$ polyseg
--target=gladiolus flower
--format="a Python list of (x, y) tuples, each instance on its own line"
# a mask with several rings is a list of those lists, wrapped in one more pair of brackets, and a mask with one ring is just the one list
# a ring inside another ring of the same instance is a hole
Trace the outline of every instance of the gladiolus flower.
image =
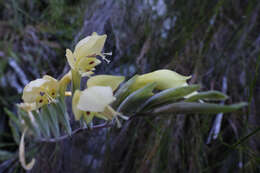
[(33, 81), (26, 85), (23, 91), (23, 95), (22, 98), (25, 104), (24, 107), (22, 104), (22, 107), (26, 108), (26, 106), (30, 105), (31, 107), (35, 104), (36, 105), (35, 107), (36, 109), (44, 105), (54, 101), (57, 96), (57, 93), (59, 85), (58, 81), (50, 76), (46, 75), (43, 78), (37, 79)]
[(91, 122), (94, 116), (106, 120), (111, 120), (115, 118), (120, 128), (121, 125), (117, 117), (118, 116), (124, 119), (128, 119), (128, 118), (115, 111), (109, 104), (110, 104), (116, 99), (113, 95), (113, 90), (115, 90), (124, 79), (124, 77), (120, 76), (103, 75), (99, 75), (93, 77), (88, 80), (87, 84), (88, 88), (83, 91), (81, 91), (77, 90), (74, 94), (72, 104), (73, 111), (75, 116), (75, 119), (78, 120), (83, 116), (83, 117), (87, 123)]
[(83, 76), (88, 76), (92, 74), (95, 69), (95, 65), (96, 66), (102, 62), (96, 58), (96, 56), (100, 56), (104, 59), (108, 61), (105, 57), (105, 53), (101, 53), (102, 50), (104, 46), (105, 41), (107, 37), (107, 35), (98, 35), (97, 33), (93, 32), (91, 36), (88, 36), (80, 41), (79, 42), (76, 46), (74, 52), (73, 52), (69, 49), (66, 50), (66, 56), (69, 64), (72, 69), (78, 72)]

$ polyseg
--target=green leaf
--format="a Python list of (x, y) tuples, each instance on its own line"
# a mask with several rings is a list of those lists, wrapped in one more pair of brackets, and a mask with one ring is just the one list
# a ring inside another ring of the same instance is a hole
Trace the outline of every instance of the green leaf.
[(0, 143), (0, 148), (4, 147), (17, 146), (15, 143)]
[(117, 110), (119, 112), (125, 112), (129, 113), (136, 112), (138, 107), (143, 103), (150, 97), (154, 94), (152, 92), (155, 87), (156, 87), (156, 83), (152, 83), (148, 84), (144, 87), (140, 89), (139, 89), (132, 93), (127, 97), (126, 98), (119, 106)]
[(10, 111), (6, 108), (4, 108), (5, 113), (6, 113), (11, 120), (20, 128), (21, 126), (20, 120), (19, 119), (14, 113)]
[(72, 69), (71, 68), (72, 79), (72, 83), (71, 81), (72, 87), (72, 94), (74, 94), (74, 92), (78, 89), (80, 89), (81, 78), (80, 74), (76, 71)]
[(58, 137), (60, 136), (59, 133), (58, 129), (55, 123), (55, 121), (53, 117), (55, 116), (54, 113), (55, 112), (50, 112), (49, 107), (49, 105), (46, 105), (42, 107), (42, 111), (47, 120), (51, 131), (54, 136), (54, 137)]
[(199, 113), (210, 114), (223, 113), (232, 112), (244, 107), (248, 105), (247, 103), (243, 102), (235, 104), (229, 105), (225, 105), (209, 103), (196, 103), (184, 102), (180, 102), (178, 103), (174, 103), (170, 104), (157, 108), (150, 112), (150, 113), (154, 114), (161, 113)]
[(139, 75), (136, 75), (134, 76), (126, 82), (118, 89), (114, 95), (116, 98), (117, 99), (113, 102), (112, 106), (114, 107), (118, 107), (123, 100), (131, 93), (131, 90), (130, 89), (132, 85), (136, 80), (138, 76)]
[(41, 134), (37, 124), (35, 120), (34, 122), (34, 116), (29, 114), (29, 113), (26, 112), (21, 109), (18, 109), (18, 113), (25, 122), (25, 123), (33, 133), (36, 137), (40, 137)]
[(58, 99), (58, 102), (53, 104), (53, 105), (57, 111), (57, 116), (59, 121), (65, 129), (68, 134), (70, 135), (72, 132), (70, 122), (69, 114), (67, 113), (65, 101), (62, 99)]
[(60, 137), (60, 131), (58, 119), (57, 115), (58, 117), (58, 112), (57, 108), (52, 105), (54, 104), (49, 104), (48, 107), (48, 109), (50, 117), (51, 120), (53, 125), (54, 125), (55, 131), (58, 137), (59, 135)]
[(49, 138), (50, 136), (50, 129), (49, 131), (48, 121), (47, 123), (45, 122), (44, 121), (42, 115), (37, 113), (38, 112), (34, 111), (32, 112), (37, 123), (40, 129), (40, 130), (44, 137), (45, 137)]
[(45, 111), (41, 110), (38, 115), (40, 116), (36, 116), (40, 119), (39, 120), (41, 123), (45, 132), (46, 132), (46, 136), (49, 137), (51, 136), (49, 124), (49, 121)]
[(140, 111), (146, 107), (152, 107), (152, 106), (164, 103), (171, 101), (175, 101), (182, 98), (187, 95), (199, 89), (201, 87), (198, 85), (190, 85), (188, 86), (181, 87), (175, 88), (170, 88), (162, 91), (156, 94), (150, 98), (143, 104), (142, 105), (139, 109), (139, 111)]
[(15, 155), (15, 154), (8, 151), (2, 150), (0, 150), (0, 161), (2, 161), (10, 159), (14, 157)]
[(20, 142), (20, 136), (21, 138), (19, 131), (20, 133), (20, 131), (16, 124), (10, 119), (9, 120), (9, 126), (11, 129), (12, 135), (14, 140), (16, 144), (19, 144)]
[(190, 97), (185, 100), (185, 102), (195, 102), (202, 99), (208, 101), (218, 101), (225, 100), (229, 97), (223, 93), (222, 93), (218, 91), (213, 91), (215, 90), (212, 91), (200, 92), (197, 94)]
[(14, 140), (18, 145), (20, 141), (20, 133), (19, 133), (21, 129), (21, 124), (19, 119), (14, 113), (10, 111), (6, 108), (4, 108), (5, 113), (8, 115), (9, 119), (9, 126), (11, 129), (12, 135)]

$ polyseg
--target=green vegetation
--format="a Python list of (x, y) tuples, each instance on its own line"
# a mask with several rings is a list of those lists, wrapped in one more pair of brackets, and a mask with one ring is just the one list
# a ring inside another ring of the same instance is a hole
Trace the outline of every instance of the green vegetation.
[[(20, 102), (21, 92), (26, 83), (45, 74), (60, 78), (59, 74), (67, 72), (66, 59), (64, 53), (67, 47), (71, 48), (83, 37), (95, 31), (101, 34), (105, 33), (109, 36), (105, 48), (105, 52), (113, 51), (112, 62), (104, 67), (97, 68), (97, 73), (125, 74), (129, 77), (136, 73), (148, 72), (161, 68), (168, 68), (186, 75), (193, 75), (190, 84), (199, 83), (202, 87), (202, 91), (211, 90), (222, 90), (223, 80), (227, 79), (227, 93), (229, 97), (225, 103), (231, 104), (244, 101), (248, 102), (248, 108), (223, 116), (221, 129), (217, 139), (207, 144), (208, 137), (214, 121), (215, 115), (180, 114), (134, 118), (125, 124), (122, 129), (112, 128), (106, 131), (96, 131), (83, 133), (76, 135), (72, 138), (56, 144), (44, 144), (42, 148), (30, 151), (28, 159), (37, 152), (37, 162), (32, 172), (93, 172), (97, 171), (106, 172), (235, 172), (255, 173), (260, 171), (259, 130), (260, 120), (258, 116), (260, 99), (259, 88), (260, 43), (259, 27), (260, 3), (256, 0), (239, 0), (233, 1), (215, 0), (177, 1), (161, 0), (147, 1), (135, 0), (131, 1), (123, 0), (101, 0), (97, 1), (79, 0), (68, 1), (64, 0), (10, 0), (0, 2), (0, 39), (0, 107), (0, 162), (0, 170), (12, 172), (23, 172), (18, 162), (17, 145), (20, 134), (8, 125), (16, 120), (16, 107), (14, 103)], [(33, 146), (26, 145), (26, 150), (30, 150)], [(165, 2), (158, 8), (158, 2)]]

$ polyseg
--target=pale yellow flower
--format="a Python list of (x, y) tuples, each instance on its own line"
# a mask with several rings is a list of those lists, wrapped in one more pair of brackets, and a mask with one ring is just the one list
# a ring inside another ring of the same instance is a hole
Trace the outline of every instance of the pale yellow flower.
[(72, 104), (73, 111), (75, 116), (75, 119), (78, 120), (82, 117), (85, 119), (87, 123), (91, 122), (94, 116), (106, 120), (110, 120), (114, 119), (117, 121), (119, 128), (121, 125), (117, 117), (118, 116), (124, 118), (122, 119), (126, 119), (128, 118), (124, 116), (114, 110), (110, 105), (116, 99), (113, 95), (113, 91), (117, 89), (119, 85), (123, 82), (124, 78), (123, 76), (102, 75), (98, 75), (89, 79), (87, 83), (88, 88), (83, 91), (81, 91), (77, 90), (74, 94)]
[(164, 90), (166, 89), (179, 87), (187, 85), (187, 80), (191, 78), (191, 76), (184, 76), (177, 73), (173, 71), (165, 69), (161, 69), (163, 70), (159, 70), (145, 74), (138, 76), (137, 79), (133, 85), (132, 84), (131, 90), (134, 91), (143, 87), (149, 83), (151, 83), (155, 82), (156, 84), (156, 89), (160, 90)]
[[(113, 116), (112, 118), (110, 114), (108, 116), (104, 115), (103, 114), (109, 105), (111, 103), (116, 99), (113, 95), (112, 89), (109, 87), (99, 86), (95, 86), (86, 89), (82, 91), (76, 90), (73, 97), (72, 103), (72, 107), (74, 115), (76, 120), (80, 120), (82, 116), (86, 121), (87, 123), (91, 122), (94, 116), (107, 120), (112, 120)], [(113, 115), (116, 116), (116, 115), (117, 114)]]
[(82, 91), (77, 108), (84, 111), (99, 112), (103, 112), (106, 106), (113, 102), (116, 98), (113, 95), (112, 89), (110, 87), (98, 86), (95, 86), (88, 88), (83, 91)]
[(57, 96), (58, 89), (59, 85), (58, 81), (50, 76), (46, 75), (42, 78), (32, 81), (24, 87), (22, 98), (23, 100), (27, 105), (36, 105), (35, 108), (38, 108), (53, 101)]
[(66, 56), (69, 64), (72, 69), (78, 72), (83, 76), (88, 76), (92, 74), (95, 69), (95, 65), (96, 66), (102, 62), (96, 58), (96, 56), (100, 56), (104, 59), (108, 61), (109, 60), (105, 59), (105, 54), (101, 52), (104, 46), (105, 41), (107, 37), (107, 35), (98, 35), (98, 34), (94, 32), (91, 36), (88, 36), (80, 41), (79, 42), (75, 47), (75, 48), (74, 52), (68, 49), (66, 51)]

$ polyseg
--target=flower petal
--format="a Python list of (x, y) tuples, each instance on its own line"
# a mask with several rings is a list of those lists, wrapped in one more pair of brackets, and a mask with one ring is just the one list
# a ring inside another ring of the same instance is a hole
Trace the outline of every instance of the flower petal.
[(92, 71), (95, 69), (93, 68), (102, 62), (96, 58), (85, 58), (85, 57), (80, 59), (76, 62), (76, 66), (80, 74), (81, 74)]
[(44, 83), (42, 87), (46, 89), (44, 90), (47, 90), (48, 96), (53, 97), (51, 98), (56, 98), (58, 89), (59, 89), (59, 82), (54, 78), (48, 75), (45, 75), (44, 74), (43, 79), (47, 81), (48, 82)]
[(123, 76), (104, 75), (97, 75), (88, 79), (87, 83), (87, 87), (98, 86), (107, 86), (111, 87), (113, 91), (117, 89), (120, 84), (125, 80), (125, 77)]
[(72, 69), (75, 69), (76, 58), (74, 56), (71, 50), (70, 49), (66, 49), (66, 57), (69, 64)]
[(105, 41), (107, 37), (107, 35), (98, 35), (98, 34), (94, 32), (92, 35), (87, 37), (83, 39), (77, 44), (75, 48), (74, 55), (77, 58), (79, 58), (91, 56), (100, 54), (104, 46)]
[(83, 91), (82, 91), (77, 108), (84, 111), (99, 112), (103, 112), (106, 106), (108, 105), (115, 100), (115, 97), (113, 96), (113, 92), (111, 88), (111, 87), (98, 86), (94, 86), (89, 88), (88, 88)]
[(83, 111), (79, 110), (77, 106), (78, 104), (81, 93), (81, 91), (77, 90), (76, 90), (73, 96), (72, 103), (72, 109), (76, 120), (80, 120), (81, 116), (83, 115)]
[(49, 89), (53, 88), (57, 88), (58, 86), (58, 81), (54, 78), (48, 75), (44, 75), (42, 79), (46, 80), (47, 82), (46, 81), (43, 85), (43, 87), (47, 87)]
[(192, 77), (190, 76), (184, 76), (177, 73), (173, 71), (165, 69), (161, 70), (158, 70), (153, 72), (138, 76), (137, 80), (135, 82), (131, 88), (132, 90), (136, 90), (145, 86), (146, 84), (154, 82), (157, 84), (157, 89), (162, 90), (170, 88), (174, 88), (182, 86), (184, 86), (186, 83), (187, 85), (186, 80)]
[(72, 78), (72, 75), (70, 70), (69, 72), (65, 74), (59, 82), (59, 89), (60, 95), (64, 95), (67, 89), (67, 85), (68, 85)]
[(48, 82), (47, 80), (40, 78), (42, 79), (37, 79), (33, 81), (32, 81), (26, 85), (23, 91), (23, 93), (22, 98), (24, 102), (26, 102), (30, 103), (35, 102), (35, 101), (38, 96), (40, 92), (45, 92), (44, 88), (42, 88), (43, 85)]

